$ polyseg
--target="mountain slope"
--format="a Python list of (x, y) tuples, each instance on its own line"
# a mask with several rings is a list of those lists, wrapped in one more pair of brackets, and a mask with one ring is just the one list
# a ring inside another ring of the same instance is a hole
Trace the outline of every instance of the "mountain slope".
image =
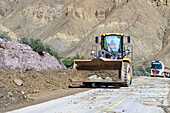
[[(170, 13), (169, 14), (170, 5), (166, 6), (162, 4), (159, 6), (157, 6), (155, 1), (149, 0), (129, 0), (129, 3), (125, 0), (83, 0), (85, 1), (79, 0), (8, 0), (10, 1), (1, 0), (4, 1), (0, 3), (0, 16), (1, 14), (0, 20), (3, 25), (11, 30), (20, 37), (24, 37), (37, 39), (41, 39), (45, 43), (49, 44), (62, 56), (73, 56), (78, 53), (79, 55), (83, 55), (89, 58), (91, 47), (94, 43), (94, 37), (99, 36), (103, 33), (110, 32), (122, 32), (126, 34), (131, 36), (132, 42), (134, 46), (134, 57), (136, 61), (143, 61), (147, 59), (151, 60), (160, 53), (160, 54), (168, 57), (167, 53), (164, 48), (169, 48), (169, 37), (167, 29)], [(159, 58), (163, 57), (159, 55)], [(168, 0), (168, 5), (170, 2)]]
[[(162, 49), (162, 38), (164, 35), (167, 23), (165, 18), (164, 18), (151, 6), (152, 5), (144, 2), (146, 1), (130, 1), (129, 3), (117, 9), (107, 18), (100, 24), (90, 33), (75, 46), (71, 51), (68, 51), (64, 54), (68, 55), (72, 55), (77, 53), (76, 52), (81, 54), (83, 55), (87, 55), (91, 49), (91, 45), (94, 44), (94, 37), (104, 32), (123, 32), (128, 35), (132, 36), (132, 43), (134, 46), (134, 56), (136, 60), (140, 60), (142, 59), (149, 58), (150, 55), (153, 55)], [(89, 50), (89, 51), (85, 51), (88, 50)]]
[[(120, 1), (116, 3), (115, 1), (111, 0), (104, 1), (98, 0), (91, 1), (91, 0), (84, 1), (78, 0), (69, 0), (65, 1), (59, 0), (56, 3), (56, 0), (30, 0), (32, 1), (25, 0), (23, 3), (16, 8), (9, 15), (9, 16), (4, 17), (3, 24), (3, 25), (7, 26), (19, 36), (22, 37), (35, 38), (35, 39), (39, 38), (46, 43), (51, 44), (58, 52), (62, 52), (70, 48), (76, 43), (82, 39), (86, 33), (90, 31), (93, 26), (103, 19), (104, 19), (106, 14), (109, 14), (110, 10), (122, 3)], [(63, 45), (64, 43), (65, 48), (64, 50)]]

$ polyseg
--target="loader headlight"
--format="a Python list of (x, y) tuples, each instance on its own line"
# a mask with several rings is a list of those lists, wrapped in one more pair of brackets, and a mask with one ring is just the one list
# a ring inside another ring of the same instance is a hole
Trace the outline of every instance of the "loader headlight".
[(91, 50), (91, 54), (94, 55), (95, 54), (95, 50)]

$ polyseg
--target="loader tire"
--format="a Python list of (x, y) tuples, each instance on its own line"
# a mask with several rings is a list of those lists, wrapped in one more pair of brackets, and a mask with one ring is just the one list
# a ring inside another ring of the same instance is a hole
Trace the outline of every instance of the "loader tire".
[(124, 68), (122, 74), (124, 75), (122, 76), (124, 80), (123, 86), (126, 87), (128, 87), (132, 82), (132, 69), (129, 63), (128, 62), (124, 62)]

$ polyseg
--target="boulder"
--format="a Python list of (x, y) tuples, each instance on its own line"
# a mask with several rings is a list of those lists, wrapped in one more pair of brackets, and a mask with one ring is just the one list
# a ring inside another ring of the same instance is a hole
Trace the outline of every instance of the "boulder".
[(18, 86), (22, 86), (23, 85), (23, 81), (19, 79), (14, 79), (14, 83)]

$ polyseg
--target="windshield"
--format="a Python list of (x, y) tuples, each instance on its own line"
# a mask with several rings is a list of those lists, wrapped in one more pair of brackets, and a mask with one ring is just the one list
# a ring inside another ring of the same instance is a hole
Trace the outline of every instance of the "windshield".
[(119, 48), (120, 50), (120, 44), (121, 36), (113, 35), (109, 35), (111, 36), (106, 36), (104, 39), (104, 48), (109, 51), (111, 52), (112, 51), (118, 51)]
[(159, 63), (154, 63), (151, 65), (151, 69), (162, 69), (162, 65)]

